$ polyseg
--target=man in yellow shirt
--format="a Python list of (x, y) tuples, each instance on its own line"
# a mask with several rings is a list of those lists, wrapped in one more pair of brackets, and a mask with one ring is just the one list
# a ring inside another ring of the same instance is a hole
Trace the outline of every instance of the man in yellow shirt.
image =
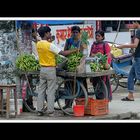
[(43, 106), (44, 102), (45, 94), (47, 94), (47, 110), (48, 116), (54, 116), (54, 104), (56, 88), (57, 88), (56, 81), (56, 63), (55, 58), (56, 54), (60, 54), (61, 55), (66, 56), (72, 53), (79, 51), (76, 47), (76, 49), (63, 51), (55, 45), (48, 41), (51, 37), (51, 29), (47, 26), (43, 27), (40, 27), (38, 30), (38, 32), (42, 40), (38, 42), (37, 43), (37, 49), (39, 60), (40, 66), (41, 64), (40, 75), (40, 80), (39, 91), (38, 95), (37, 104), (38, 116), (43, 116), (44, 114), (43, 110)]

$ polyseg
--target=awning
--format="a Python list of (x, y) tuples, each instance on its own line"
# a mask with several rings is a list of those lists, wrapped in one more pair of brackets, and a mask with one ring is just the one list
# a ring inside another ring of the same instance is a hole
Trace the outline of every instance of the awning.
[(34, 20), (33, 23), (42, 24), (55, 25), (57, 25), (60, 24), (58, 25), (63, 24), (73, 24), (80, 23), (84, 23), (84, 21), (82, 20)]
[(84, 23), (84, 20), (32, 20), (30, 21), (16, 21), (16, 27), (19, 28), (20, 27), (22, 22), (26, 22), (32, 24), (41, 24), (54, 25), (61, 25), (74, 24), (80, 24)]

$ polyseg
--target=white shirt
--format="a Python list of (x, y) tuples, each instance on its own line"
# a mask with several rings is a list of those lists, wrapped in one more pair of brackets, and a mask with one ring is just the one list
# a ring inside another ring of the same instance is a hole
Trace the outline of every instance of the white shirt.
[(36, 45), (36, 44), (33, 40), (32, 42), (32, 55), (34, 55), (36, 60), (38, 60), (39, 59), (37, 50)]

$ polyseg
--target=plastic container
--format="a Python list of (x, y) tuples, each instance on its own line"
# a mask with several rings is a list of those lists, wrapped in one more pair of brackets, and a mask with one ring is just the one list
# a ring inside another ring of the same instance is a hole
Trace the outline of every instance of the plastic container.
[(129, 54), (130, 52), (130, 48), (124, 48), (122, 49), (123, 53), (124, 54)]
[[(20, 115), (23, 111), (23, 100), (21, 99), (17, 99), (17, 115)], [(15, 115), (15, 111), (14, 113), (15, 109), (14, 99), (10, 99), (10, 110), (11, 114), (10, 112), (11, 115)]]
[[(108, 106), (109, 102), (107, 99), (105, 99), (99, 100), (91, 98), (88, 98), (88, 104), (85, 108), (85, 114), (90, 115), (98, 116), (99, 115), (105, 115), (109, 113), (109, 104)], [(76, 104), (79, 105), (84, 105), (85, 103), (85, 99), (83, 98), (80, 99), (80, 98), (76, 100)]]
[(73, 108), (74, 116), (79, 117), (84, 116), (84, 105), (74, 105)]

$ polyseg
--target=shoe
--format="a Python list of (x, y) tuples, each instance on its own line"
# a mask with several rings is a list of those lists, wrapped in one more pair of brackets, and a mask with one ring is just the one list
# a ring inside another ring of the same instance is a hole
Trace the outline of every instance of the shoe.
[(134, 99), (130, 99), (127, 97), (125, 97), (120, 100), (125, 101), (134, 101)]
[(43, 116), (45, 114), (43, 112), (39, 111), (38, 110), (37, 116)]
[(36, 110), (36, 108), (32, 105), (29, 107), (33, 110)]
[(49, 118), (50, 117), (54, 117), (55, 115), (55, 113), (53, 111), (52, 113), (48, 113)]
[(49, 117), (60, 117), (64, 116), (62, 113), (54, 111), (55, 112), (51, 112), (47, 113)]

